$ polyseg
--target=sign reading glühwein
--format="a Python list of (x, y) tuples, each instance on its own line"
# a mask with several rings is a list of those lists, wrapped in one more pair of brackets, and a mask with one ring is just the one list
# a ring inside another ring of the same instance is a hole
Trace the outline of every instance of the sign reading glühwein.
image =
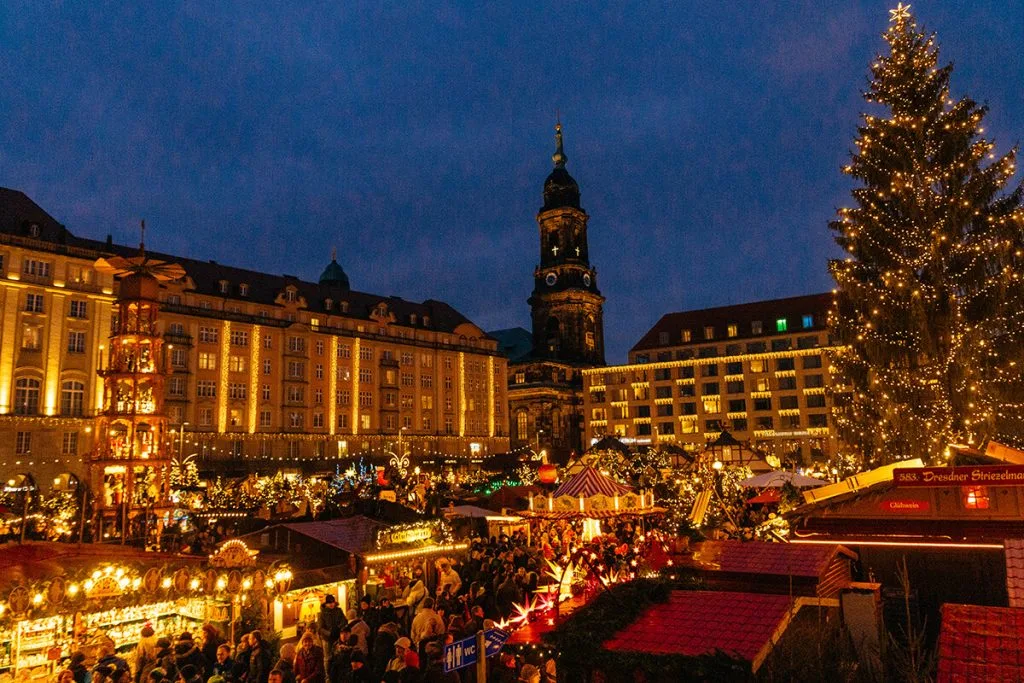
[(1024, 486), (1024, 465), (1004, 466), (927, 467), (921, 468), (897, 468), (893, 470), (893, 480), (896, 486), (928, 486), (932, 487), (978, 485), (1007, 486)]

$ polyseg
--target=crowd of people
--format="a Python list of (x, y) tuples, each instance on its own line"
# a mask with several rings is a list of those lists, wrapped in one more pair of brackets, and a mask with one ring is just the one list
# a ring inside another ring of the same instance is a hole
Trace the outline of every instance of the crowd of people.
[[(113, 642), (100, 642), (91, 653), (76, 652), (58, 676), (60, 683), (476, 683), (475, 667), (445, 673), (443, 657), (445, 645), (494, 627), (513, 613), (513, 604), (526, 602), (539, 583), (544, 558), (538, 546), (529, 547), (523, 534), (490, 539), (474, 538), (467, 557), (438, 560), (429, 588), (420, 563), (396, 578), (386, 571), (376, 595), (366, 595), (346, 611), (330, 593), (325, 597), (316, 621), (298, 626), (298, 643), (277, 644), (277, 634), (246, 633), (232, 646), (212, 624), (205, 624), (197, 633), (185, 632), (174, 638), (158, 637), (151, 626), (144, 626), (134, 651), (118, 653)], [(525, 659), (504, 653), (487, 661), (491, 683), (555, 683), (555, 661), (529, 657)]]

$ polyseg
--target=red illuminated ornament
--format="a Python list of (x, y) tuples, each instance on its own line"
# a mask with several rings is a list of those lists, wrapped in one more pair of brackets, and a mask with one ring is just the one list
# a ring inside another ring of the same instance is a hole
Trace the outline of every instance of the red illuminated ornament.
[(542, 464), (538, 470), (538, 480), (543, 484), (553, 484), (557, 479), (558, 474), (557, 467), (551, 464)]

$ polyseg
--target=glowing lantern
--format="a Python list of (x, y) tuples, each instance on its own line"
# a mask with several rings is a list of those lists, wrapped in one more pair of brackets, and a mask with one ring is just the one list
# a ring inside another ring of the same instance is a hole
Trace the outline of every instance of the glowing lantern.
[(543, 484), (554, 484), (558, 476), (557, 466), (550, 464), (542, 464), (538, 470), (538, 480)]

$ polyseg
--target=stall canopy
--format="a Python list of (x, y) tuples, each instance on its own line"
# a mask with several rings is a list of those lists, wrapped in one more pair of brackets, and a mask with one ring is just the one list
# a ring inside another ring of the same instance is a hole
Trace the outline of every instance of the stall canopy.
[(554, 494), (555, 499), (564, 496), (583, 497), (587, 498), (596, 495), (612, 496), (617, 495), (622, 495), (632, 492), (631, 488), (615, 481), (611, 478), (601, 473), (592, 467), (586, 467), (577, 474), (571, 477), (561, 484)]
[(822, 486), (829, 482), (792, 472), (779, 470), (761, 474), (750, 477), (739, 482), (741, 486), (752, 488), (780, 488), (786, 484), (799, 488), (806, 488)]
[(451, 517), (460, 517), (476, 519), (487, 518), (501, 518), (514, 519), (513, 517), (503, 516), (491, 510), (471, 505), (459, 505), (446, 510), (445, 515)]

